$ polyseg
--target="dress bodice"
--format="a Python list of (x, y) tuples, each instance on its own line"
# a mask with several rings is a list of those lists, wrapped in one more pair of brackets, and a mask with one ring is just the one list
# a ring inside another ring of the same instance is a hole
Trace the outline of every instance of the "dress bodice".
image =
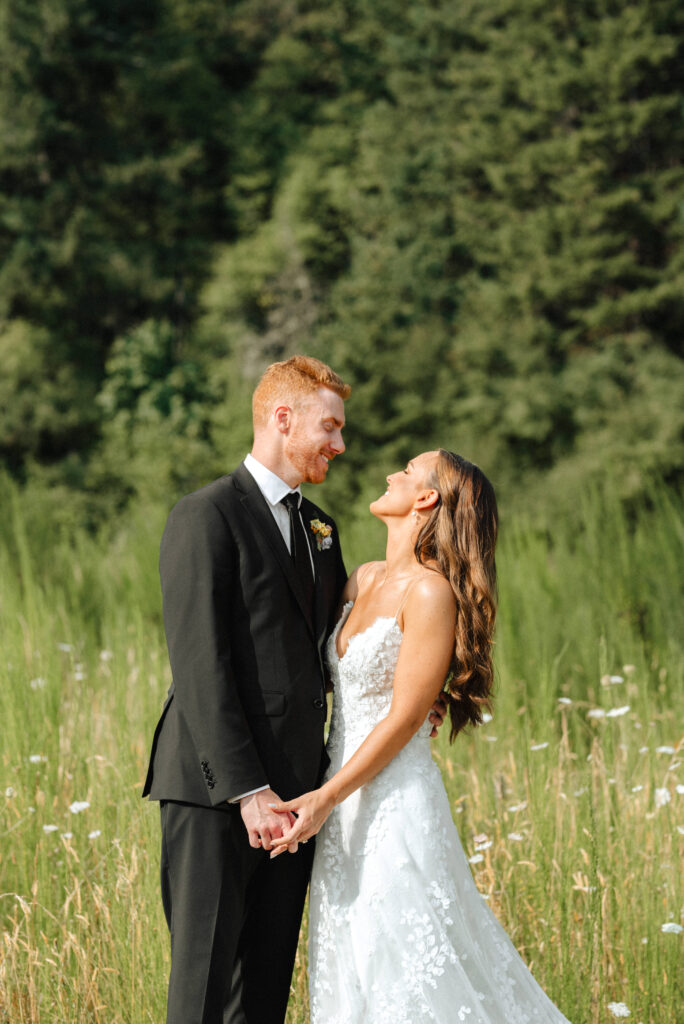
[[(343, 748), (348, 758), (378, 722), (387, 715), (392, 701), (393, 682), (403, 635), (396, 617), (380, 616), (366, 629), (351, 636), (341, 658), (337, 652), (338, 635), (353, 606), (351, 601), (345, 604), (342, 614), (328, 641), (326, 653), (334, 688), (333, 710), (328, 751), (331, 757)], [(422, 740), (429, 736), (431, 727), (427, 719), (414, 738)]]

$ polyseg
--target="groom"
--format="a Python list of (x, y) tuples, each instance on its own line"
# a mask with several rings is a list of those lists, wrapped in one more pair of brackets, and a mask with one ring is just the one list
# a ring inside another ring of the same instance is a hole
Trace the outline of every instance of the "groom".
[(325, 763), (323, 740), (326, 705), (322, 652), (346, 577), (335, 524), (323, 511), (301, 496), (299, 484), (323, 482), (331, 460), (343, 451), (344, 402), (352, 390), (328, 366), (312, 358), (296, 356), (267, 368), (253, 395), (254, 446), (244, 462), (232, 473), (183, 498), (172, 510), (162, 540), (160, 562), (164, 616), (173, 680), (154, 738), (144, 794), (160, 802), (162, 822), (162, 900), (172, 939), (167, 1024), (283, 1024), (313, 848), (302, 844), (292, 856), (269, 857), (270, 843), (291, 825), (268, 806), (277, 798), (287, 800), (318, 785)]

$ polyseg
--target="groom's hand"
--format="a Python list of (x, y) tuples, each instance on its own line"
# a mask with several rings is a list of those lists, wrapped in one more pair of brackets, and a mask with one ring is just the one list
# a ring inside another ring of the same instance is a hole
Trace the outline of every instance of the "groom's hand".
[(442, 691), (434, 703), (428, 717), (432, 725), (430, 736), (432, 738), (436, 737), (439, 729), (442, 725), (446, 716), (448, 708), (446, 694)]
[(282, 838), (293, 826), (295, 819), (292, 814), (276, 813), (269, 805), (279, 801), (279, 797), (269, 788), (240, 799), (240, 812), (247, 831), (250, 846), (257, 849), (262, 848), (270, 851), (274, 840)]

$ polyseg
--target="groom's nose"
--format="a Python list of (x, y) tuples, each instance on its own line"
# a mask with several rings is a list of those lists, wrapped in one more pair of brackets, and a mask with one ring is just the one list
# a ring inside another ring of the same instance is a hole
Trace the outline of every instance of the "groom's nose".
[(330, 445), (331, 449), (337, 454), (341, 454), (345, 451), (346, 447), (342, 437), (341, 431), (338, 431)]

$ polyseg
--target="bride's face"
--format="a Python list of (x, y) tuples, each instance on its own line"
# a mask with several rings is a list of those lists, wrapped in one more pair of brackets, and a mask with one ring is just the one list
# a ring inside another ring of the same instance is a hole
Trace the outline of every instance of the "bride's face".
[(386, 492), (370, 504), (370, 511), (379, 518), (384, 519), (390, 517), (405, 517), (411, 515), (413, 510), (422, 507), (420, 503), (435, 493), (430, 483), (431, 477), (437, 466), (439, 455), (438, 451), (430, 451), (419, 455), (409, 461), (404, 468), (388, 476)]

